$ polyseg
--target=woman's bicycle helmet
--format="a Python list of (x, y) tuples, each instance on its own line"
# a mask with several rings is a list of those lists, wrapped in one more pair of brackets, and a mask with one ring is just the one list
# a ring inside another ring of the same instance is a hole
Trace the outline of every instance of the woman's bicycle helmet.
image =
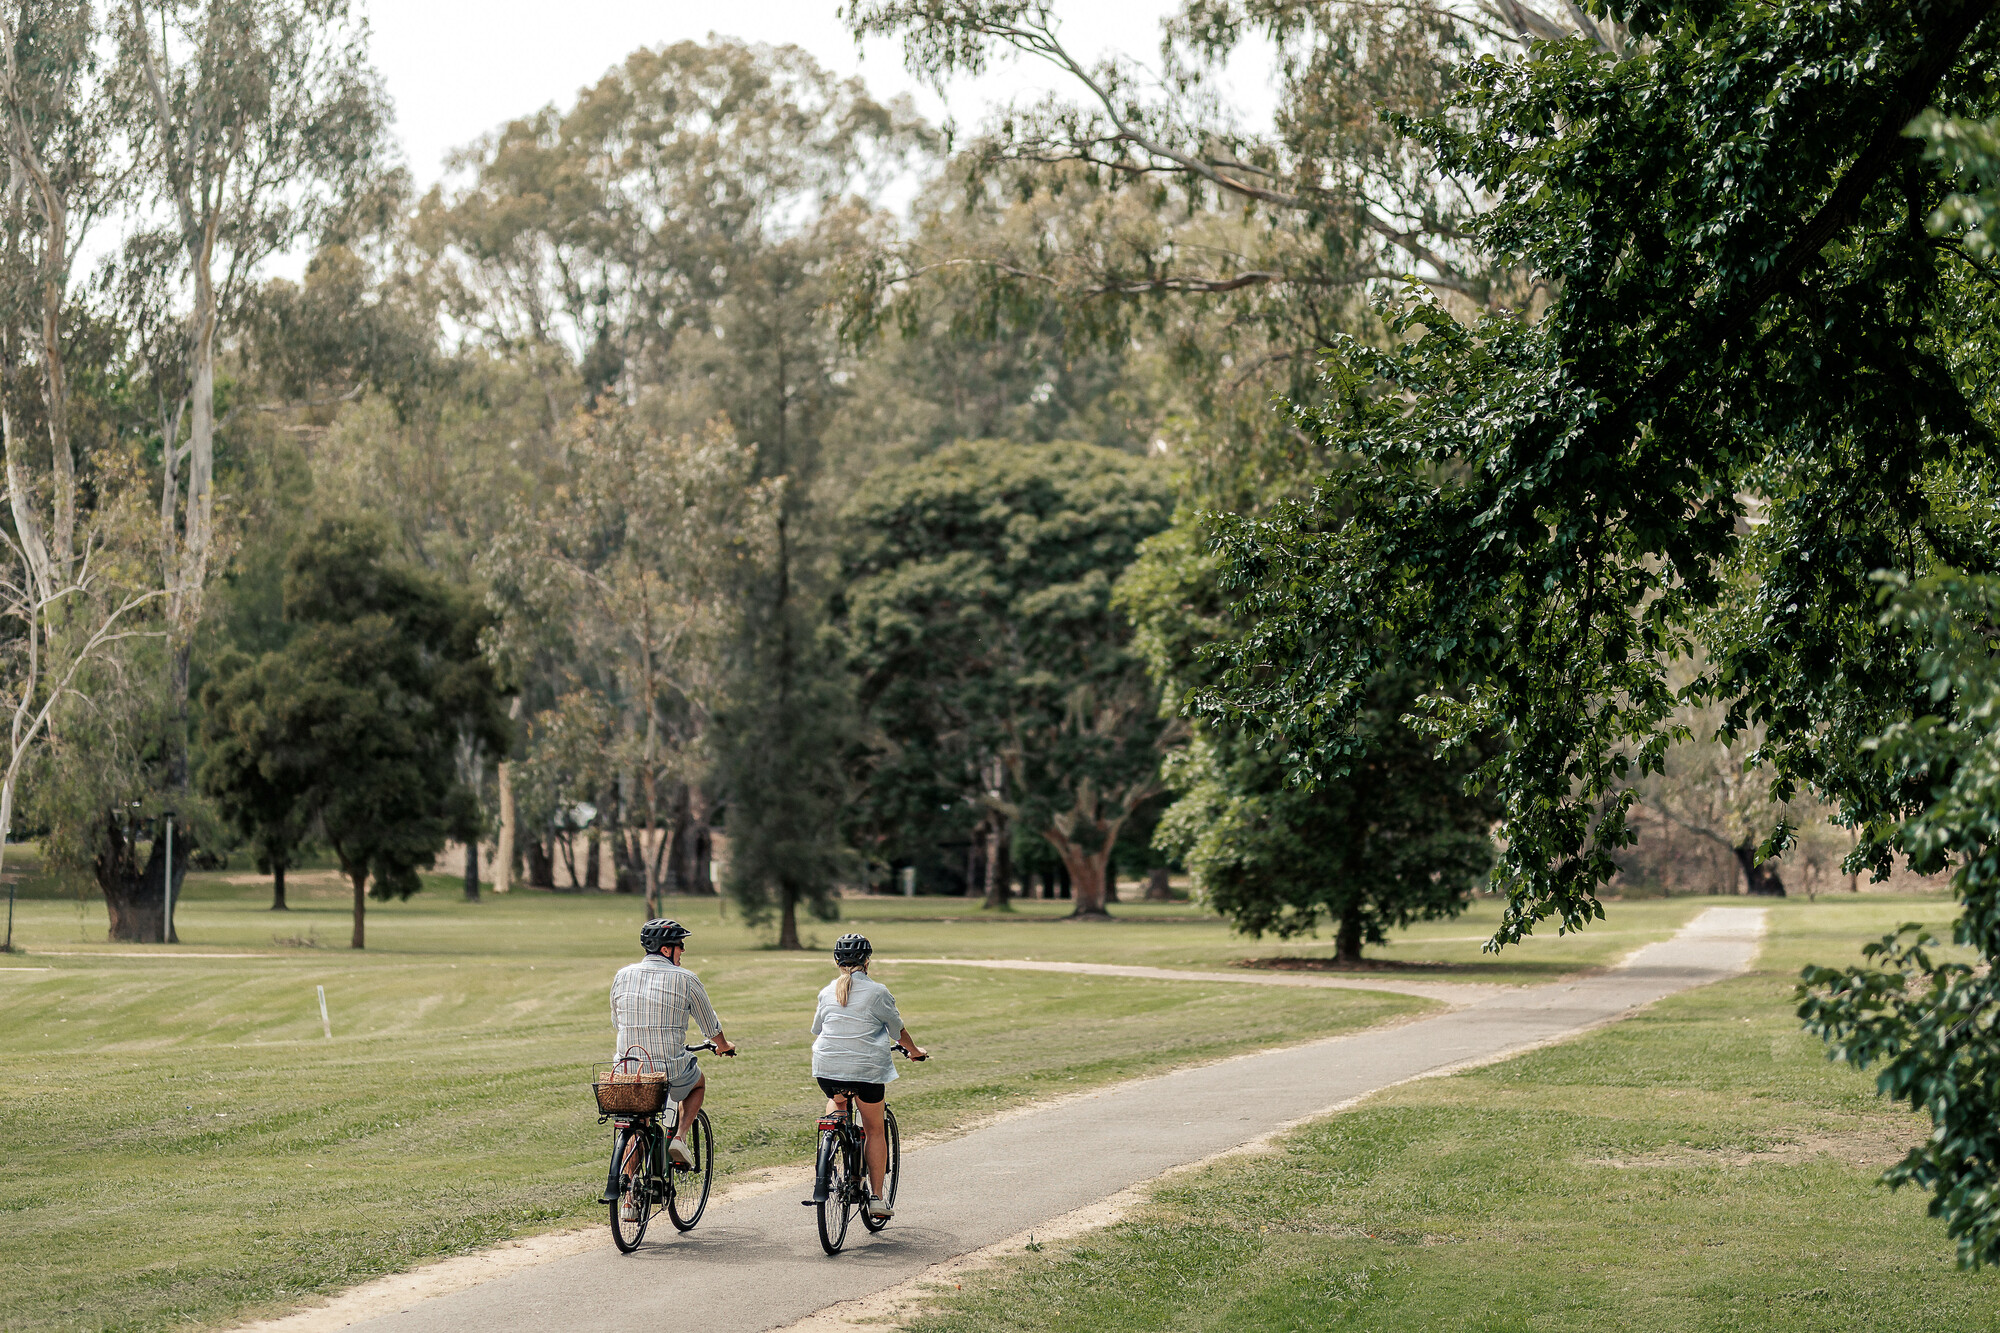
[(664, 948), (680, 946), (692, 933), (673, 919), (654, 919), (643, 925), (640, 937), (643, 949), (649, 954), (660, 953)]
[(865, 962), (872, 953), (872, 945), (866, 937), (858, 934), (845, 934), (837, 940), (833, 952), (834, 962), (840, 966), (852, 966)]

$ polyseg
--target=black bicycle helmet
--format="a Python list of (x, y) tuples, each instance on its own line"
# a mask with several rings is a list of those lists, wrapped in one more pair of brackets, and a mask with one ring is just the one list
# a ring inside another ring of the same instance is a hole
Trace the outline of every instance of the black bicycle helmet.
[(659, 953), (666, 947), (680, 946), (692, 933), (673, 919), (654, 919), (644, 924), (640, 936), (643, 949), (649, 954)]
[(866, 937), (858, 934), (845, 934), (837, 940), (833, 952), (834, 962), (840, 966), (853, 966), (866, 961), (872, 953), (872, 945)]

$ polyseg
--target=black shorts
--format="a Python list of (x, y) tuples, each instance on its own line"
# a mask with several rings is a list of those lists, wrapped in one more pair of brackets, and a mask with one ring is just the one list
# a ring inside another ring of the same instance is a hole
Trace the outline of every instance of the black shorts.
[(853, 1093), (865, 1104), (879, 1104), (885, 1100), (885, 1084), (880, 1082), (863, 1082), (822, 1078), (816, 1079), (824, 1094), (831, 1098)]

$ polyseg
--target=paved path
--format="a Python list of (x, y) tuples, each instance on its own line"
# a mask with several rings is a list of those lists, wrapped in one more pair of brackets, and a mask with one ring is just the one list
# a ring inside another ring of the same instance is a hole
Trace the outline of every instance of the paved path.
[(1342, 977), (1277, 970), (1218, 971), (1072, 962), (1006, 959), (884, 958), (882, 964), (944, 965), (1009, 970), (1026, 970), (1141, 979), (1260, 985), (1281, 987), (1366, 990), (1418, 996), (1460, 1007), (1525, 987), (1495, 983), (1430, 981), (1364, 973)]
[(619, 1257), (608, 1244), (432, 1300), (356, 1326), (385, 1333), (475, 1329), (480, 1333), (587, 1328), (601, 1333), (669, 1327), (716, 1333), (750, 1333), (784, 1326), (826, 1306), (878, 1292), (951, 1257), (981, 1248), (1151, 1178), (1328, 1109), (1359, 1095), (1429, 1072), (1504, 1056), (1616, 1018), (1660, 997), (1732, 975), (1751, 964), (1763, 924), (1763, 909), (1712, 908), (1668, 941), (1647, 946), (1605, 973), (1535, 988), (1512, 989), (1444, 1015), (1122, 1084), (908, 1153), (898, 1216), (885, 1232), (870, 1238), (856, 1225), (847, 1252), (830, 1259), (819, 1251), (810, 1213), (791, 1189), (716, 1206), (695, 1232), (679, 1237), (663, 1221), (636, 1255)]

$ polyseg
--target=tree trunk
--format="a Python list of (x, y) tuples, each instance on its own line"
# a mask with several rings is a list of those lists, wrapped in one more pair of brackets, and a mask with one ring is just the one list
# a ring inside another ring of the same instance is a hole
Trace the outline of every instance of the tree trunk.
[(352, 949), (360, 950), (365, 947), (366, 880), (367, 876), (365, 870), (349, 871), (353, 889), (353, 926), (351, 944)]
[(1747, 892), (1753, 896), (1785, 897), (1786, 890), (1774, 859), (1760, 863), (1756, 860), (1756, 844), (1746, 843), (1732, 849), (1744, 876)]
[(697, 786), (692, 795), (692, 819), (690, 831), (690, 849), (692, 868), (690, 883), (691, 891), (703, 894), (720, 894), (713, 877), (713, 834), (711, 824), (712, 806), (706, 791)]
[(1071, 885), (1074, 903), (1072, 916), (1078, 918), (1108, 918), (1105, 891), (1110, 853), (1108, 846), (1094, 853), (1085, 853), (1076, 843), (1056, 842)]
[(581, 884), (575, 858), (575, 834), (567, 831), (552, 835), (552, 841), (559, 852), (570, 881), (570, 886), (573, 890), (580, 888)]
[(1011, 828), (1005, 816), (996, 812), (989, 817), (985, 856), (985, 909), (1011, 911), (1012, 883), (1011, 848)]
[(464, 901), (474, 903), (480, 901), (479, 856), (478, 840), (475, 838), (468, 841), (465, 848), (464, 887)]
[(1356, 902), (1348, 907), (1341, 916), (1336, 939), (1336, 962), (1343, 965), (1358, 965), (1362, 960), (1362, 914), (1360, 904)]
[[(497, 774), (500, 822), (494, 869), (494, 894), (504, 894), (509, 891), (516, 850), (516, 813), (510, 761), (502, 761), (497, 767)], [(519, 702), (517, 697), (510, 717), (518, 716)]]
[(1169, 868), (1165, 866), (1155, 866), (1149, 872), (1145, 900), (1153, 902), (1162, 902), (1169, 901), (1171, 897)]
[(627, 827), (619, 830), (613, 841), (615, 891), (622, 894), (643, 894), (643, 869), (640, 863), (643, 856), (643, 849), (638, 842), (638, 830)]
[(781, 889), (782, 902), (780, 931), (778, 947), (783, 950), (798, 950), (802, 948), (798, 932), (796, 898), (791, 889)]
[(529, 887), (553, 890), (555, 886), (553, 849), (537, 838), (527, 838), (521, 844), (527, 867), (527, 883)]
[(1054, 892), (1052, 896), (1060, 900), (1069, 900), (1073, 898), (1073, 888), (1067, 864), (1058, 863), (1052, 872)]
[(588, 890), (598, 890), (601, 885), (600, 856), (600, 830), (594, 822), (588, 833), (586, 844), (584, 882), (584, 887)]
[(273, 861), (273, 899), (271, 911), (288, 911), (285, 882), (286, 864), (282, 858)]
[(671, 826), (658, 828), (652, 855), (648, 862), (650, 915), (659, 917), (663, 909), (660, 904), (664, 891), (664, 866), (673, 853), (674, 832)]
[(1103, 876), (1105, 900), (1108, 903), (1115, 903), (1119, 901), (1117, 889), (1117, 873), (1115, 864), (1107, 857)]
[[(114, 812), (107, 812), (105, 842), (92, 868), (106, 902), (109, 924), (108, 939), (119, 942), (160, 943), (164, 929), (166, 942), (179, 943), (165, 900), (165, 839), (154, 839), (143, 869), (135, 857), (138, 840), (134, 831)], [(177, 838), (174, 860), (184, 876), (187, 853)]]

